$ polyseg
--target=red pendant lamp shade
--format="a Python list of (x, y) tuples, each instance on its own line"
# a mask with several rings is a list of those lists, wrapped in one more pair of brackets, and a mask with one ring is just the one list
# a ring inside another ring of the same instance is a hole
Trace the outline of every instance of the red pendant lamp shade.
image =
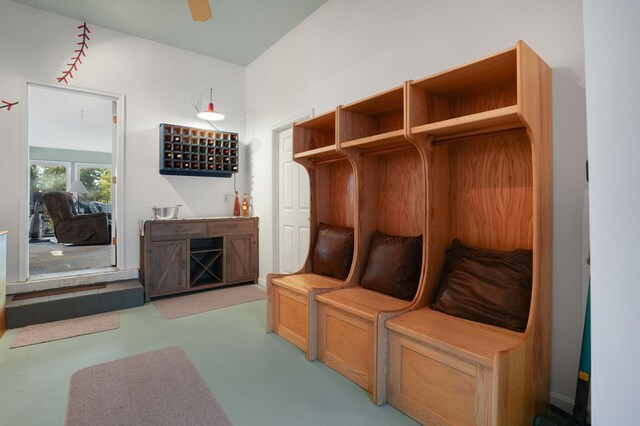
[(224, 115), (216, 111), (215, 111), (213, 102), (212, 101), (212, 89), (210, 89), (210, 101), (208, 105), (207, 110), (199, 112), (196, 117), (209, 121), (217, 121), (222, 120), (226, 117)]

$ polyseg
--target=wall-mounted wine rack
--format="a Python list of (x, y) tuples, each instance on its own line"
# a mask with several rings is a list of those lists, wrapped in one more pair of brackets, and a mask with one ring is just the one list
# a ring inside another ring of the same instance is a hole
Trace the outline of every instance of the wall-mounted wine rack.
[(169, 175), (203, 176), (214, 177), (230, 177), (238, 171), (238, 157), (239, 147), (238, 134), (233, 132), (208, 130), (172, 124), (162, 123), (160, 127), (160, 174)]

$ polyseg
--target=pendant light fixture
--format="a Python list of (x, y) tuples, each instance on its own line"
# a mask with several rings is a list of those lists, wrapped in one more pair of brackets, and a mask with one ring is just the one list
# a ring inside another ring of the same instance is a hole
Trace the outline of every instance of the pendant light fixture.
[(210, 101), (206, 110), (204, 111), (198, 112), (197, 117), (204, 120), (211, 121), (219, 121), (224, 119), (225, 117), (224, 115), (214, 110), (214, 105), (212, 99), (212, 87), (210, 90)]

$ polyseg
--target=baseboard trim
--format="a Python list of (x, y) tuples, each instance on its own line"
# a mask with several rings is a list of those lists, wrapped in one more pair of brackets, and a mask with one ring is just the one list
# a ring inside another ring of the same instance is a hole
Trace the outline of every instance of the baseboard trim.
[(556, 406), (561, 409), (570, 413), (572, 412), (575, 401), (575, 399), (566, 396), (555, 392), (550, 392), (550, 403)]
[(7, 294), (13, 294), (43, 290), (64, 287), (69, 287), (89, 284), (137, 279), (139, 276), (139, 269), (134, 269), (115, 271), (111, 270), (103, 271), (89, 271), (86, 274), (76, 275), (56, 276), (13, 283), (8, 283), (6, 289)]
[[(573, 412), (573, 408), (575, 404), (575, 399), (555, 392), (550, 392), (550, 404), (551, 404), (571, 414)], [(590, 403), (587, 408), (588, 412), (591, 413), (591, 408)]]
[(258, 280), (258, 284), (264, 286), (262, 287), (266, 287), (266, 279), (264, 278), (259, 278)]

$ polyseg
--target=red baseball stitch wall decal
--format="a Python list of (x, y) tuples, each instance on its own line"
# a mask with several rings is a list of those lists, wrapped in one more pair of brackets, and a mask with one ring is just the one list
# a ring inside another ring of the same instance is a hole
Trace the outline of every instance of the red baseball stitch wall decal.
[(0, 102), (1, 102), (5, 105), (1, 105), (0, 108), (1, 109), (5, 109), (5, 107), (7, 111), (10, 111), (13, 106), (19, 103), (20, 102), (13, 102), (13, 103), (2, 100)]
[(86, 56), (85, 51), (88, 47), (86, 42), (90, 39), (88, 35), (90, 32), (85, 21), (84, 23), (76, 28), (84, 30), (82, 33), (77, 35), (77, 37), (81, 38), (81, 41), (76, 44), (80, 47), (74, 51), (75, 56), (70, 58), (72, 62), (66, 64), (70, 67), (65, 71), (63, 71), (62, 75), (56, 79), (59, 82), (63, 82), (68, 85), (68, 79), (73, 78), (73, 71), (77, 71), (78, 67), (78, 64), (82, 64), (81, 57)]

